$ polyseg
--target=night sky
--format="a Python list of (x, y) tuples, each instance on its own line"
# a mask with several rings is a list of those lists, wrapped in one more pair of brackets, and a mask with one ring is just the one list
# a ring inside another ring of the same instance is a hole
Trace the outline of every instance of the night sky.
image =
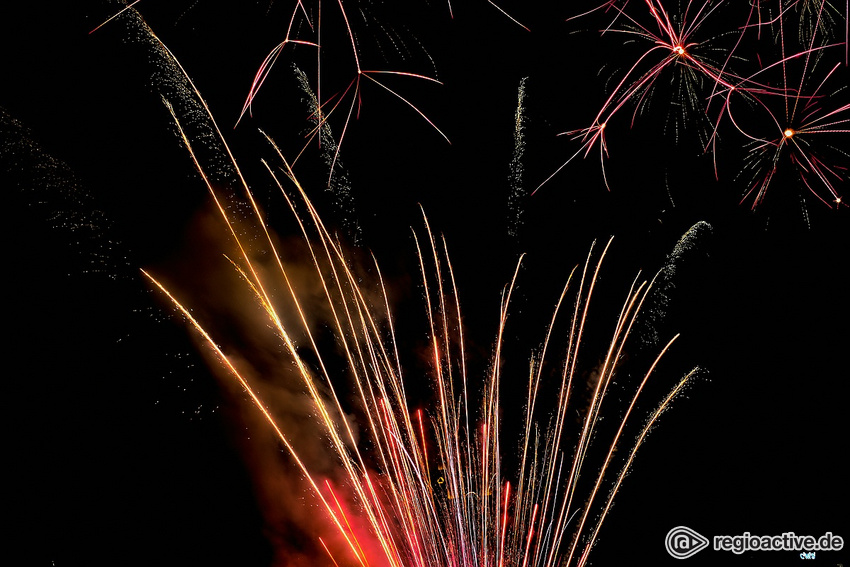
[[(713, 126), (701, 110), (711, 89), (699, 82), (682, 96), (683, 79), (671, 71), (626, 103), (606, 132), (609, 153), (601, 169), (598, 146), (584, 159), (576, 158), (533, 194), (582, 144), (563, 133), (587, 127), (647, 45), (644, 39), (600, 31), (614, 14), (567, 19), (598, 4), (535, 6), (527, 2), (499, 2), (527, 31), (483, 0), (448, 3), (408, 0), (400, 4), (350, 0), (362, 69), (398, 69), (440, 80), (384, 75), (378, 79), (419, 109), (433, 126), (403, 101), (363, 78), (360, 105), (343, 136), (337, 176), (351, 187), (346, 200), (327, 196), (328, 168), (314, 142), (295, 165), (295, 172), (327, 221), (365, 264), (374, 252), (393, 296), (408, 377), (428, 372), (421, 355), (426, 330), (411, 226), (423, 236), (422, 209), (435, 233), (445, 235), (458, 281), (474, 379), (485, 375), (496, 332), (501, 292), (525, 252), (505, 336), (504, 399), (523, 390), (528, 354), (540, 346), (558, 294), (572, 268), (614, 236), (601, 276), (585, 346), (587, 373), (604, 350), (619, 308), (636, 273), (648, 279), (663, 267), (679, 238), (700, 221), (706, 223), (664, 278), (628, 355), (624, 383), (670, 336), (682, 334), (657, 371), (642, 406), (646, 415), (682, 375), (697, 365), (703, 371), (663, 417), (642, 448), (591, 553), (591, 565), (675, 564), (662, 545), (669, 529), (684, 524), (705, 535), (836, 533), (849, 540), (847, 454), (848, 255), (850, 210), (815, 184), (816, 198), (790, 160), (781, 162), (761, 204), (742, 198), (760, 172), (752, 144), (724, 118), (714, 153), (703, 151)], [(0, 182), (7, 204), (4, 215), (6, 324), (5, 462), (13, 477), (4, 484), (8, 553), (15, 565), (271, 565), (273, 553), (245, 457), (258, 433), (245, 400), (220, 387), (183, 322), (140, 275), (147, 268), (179, 287), (181, 277), (217, 288), (197, 273), (208, 244), (209, 197), (161, 99), (179, 99), (173, 76), (132, 18), (125, 15), (88, 34), (121, 7), (120, 3), (88, 0), (0, 7), (3, 67), (0, 91)], [(252, 115), (237, 120), (257, 69), (268, 52), (285, 37), (293, 3), (267, 0), (228, 2), (142, 0), (137, 10), (187, 70), (210, 106), (269, 220), (285, 240), (296, 229), (259, 159), (275, 159), (262, 128), (290, 159), (303, 148), (311, 114), (292, 65), (315, 81), (317, 48), (305, 45), (285, 49), (255, 100)], [(850, 101), (843, 47), (837, 45), (803, 70), (800, 59), (789, 61), (788, 73), (820, 96), (811, 103), (837, 109)], [(336, 4), (327, 3), (323, 31), (322, 98), (344, 91), (357, 70)], [(803, 561), (796, 552), (700, 552), (688, 564), (847, 565), (846, 549)], [(714, 13), (694, 35), (706, 57), (722, 61), (748, 11), (739, 6)], [(742, 42), (733, 63), (744, 77), (778, 59), (775, 28), (764, 28), (764, 37)], [(817, 146), (839, 195), (847, 196), (850, 139), (845, 131)], [(765, 95), (766, 104), (735, 102), (741, 126), (752, 132), (780, 97)], [(808, 13), (790, 11), (785, 42), (790, 53), (806, 40), (796, 22)], [(210, 167), (226, 180), (227, 170), (199, 127), (198, 142)], [(350, 93), (328, 121), (338, 142), (351, 103)], [(845, 16), (829, 4), (832, 43), (844, 38)], [(520, 404), (504, 403), (506, 434), (517, 426)], [(428, 405), (429, 389), (415, 381), (413, 403)], [(520, 89), (523, 152), (515, 152)], [(647, 23), (644, 4), (632, 0), (627, 9)], [(508, 439), (505, 463), (517, 457)], [(758, 77), (775, 82), (775, 68)], [(301, 28), (292, 37), (315, 38)]]

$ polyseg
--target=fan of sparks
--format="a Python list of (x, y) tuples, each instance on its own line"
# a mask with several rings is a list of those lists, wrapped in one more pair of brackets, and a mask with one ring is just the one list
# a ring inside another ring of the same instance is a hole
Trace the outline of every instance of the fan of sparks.
[[(573, 271), (556, 302), (550, 325), (541, 332), (539, 352), (530, 357), (526, 378), (511, 383), (525, 382), (525, 408), (519, 440), (508, 444), (519, 449), (517, 470), (503, 471), (502, 390), (502, 343), (517, 273), (503, 291), (498, 329), (490, 365), (481, 384), (468, 376), (461, 310), (454, 274), (445, 243), (436, 238), (425, 220), (425, 231), (415, 239), (429, 331), (431, 404), (426, 412), (417, 408), (408, 394), (387, 291), (376, 262), (374, 286), (368, 286), (352, 267), (353, 261), (322, 220), (279, 150), (279, 167), (263, 162), (289, 208), (307, 249), (347, 376), (337, 376), (313, 333), (308, 310), (278, 244), (248, 185), (239, 174), (254, 230), (248, 230), (206, 174), (175, 111), (171, 113), (237, 251), (229, 260), (267, 321), (315, 409), (314, 418), (343, 481), (332, 482), (312, 468), (236, 360), (185, 303), (148, 272), (143, 273), (170, 298), (233, 379), (237, 381), (274, 433), (332, 526), (333, 535), (317, 535), (316, 546), (327, 554), (317, 564), (376, 566), (455, 566), (474, 567), (584, 565), (622, 482), (650, 428), (697, 371), (685, 375), (648, 415), (639, 409), (638, 398), (672, 340), (664, 346), (640, 378), (627, 387), (612, 384), (628, 338), (653, 285), (635, 280), (616, 320), (610, 342), (589, 386), (581, 377), (580, 352), (594, 289), (609, 243)], [(629, 404), (610, 407), (619, 420), (613, 430), (598, 427), (614, 391)], [(352, 395), (356, 401), (357, 431), (344, 406)], [(555, 327), (563, 328), (565, 341), (552, 356)], [(540, 397), (543, 390), (557, 392), (553, 407)], [(553, 383), (547, 359), (559, 359)], [(577, 408), (575, 390), (590, 392)], [(195, 89), (212, 125), (214, 119)], [(577, 426), (573, 414), (585, 410)], [(260, 266), (259, 255), (273, 260)]]

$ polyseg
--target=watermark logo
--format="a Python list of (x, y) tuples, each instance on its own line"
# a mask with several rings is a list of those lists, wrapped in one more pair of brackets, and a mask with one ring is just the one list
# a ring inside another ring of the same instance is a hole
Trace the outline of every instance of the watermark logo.
[(689, 558), (709, 545), (709, 540), (692, 529), (685, 526), (677, 526), (669, 531), (665, 539), (665, 546), (669, 554), (676, 559), (684, 559)]
[[(753, 551), (785, 551), (800, 552), (800, 559), (815, 559), (817, 551), (838, 551), (844, 548), (843, 537), (828, 531), (819, 537), (808, 535), (798, 535), (794, 532), (785, 532), (779, 535), (757, 535), (745, 532), (738, 536), (723, 535), (714, 535), (712, 548), (716, 551), (731, 551), (738, 555)], [(669, 531), (665, 539), (665, 546), (669, 554), (676, 559), (687, 559), (708, 546), (711, 541), (687, 526), (677, 526)]]

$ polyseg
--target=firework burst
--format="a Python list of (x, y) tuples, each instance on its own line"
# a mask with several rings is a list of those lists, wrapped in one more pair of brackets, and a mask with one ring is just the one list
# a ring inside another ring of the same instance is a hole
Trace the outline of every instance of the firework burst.
[[(746, 147), (743, 169), (749, 176), (744, 198), (755, 208), (763, 202), (768, 188), (774, 184), (778, 175), (793, 179), (828, 207), (843, 204), (839, 188), (845, 181), (847, 165), (841, 139), (846, 133), (846, 105), (840, 102), (847, 82), (834, 86), (843, 71), (841, 62), (828, 62), (829, 55), (843, 45), (837, 29), (845, 16), (830, 2), (776, 1), (734, 5), (726, 1), (686, 2), (620, 2), (611, 0), (582, 15), (603, 14), (609, 17), (602, 33), (622, 36), (639, 48), (636, 57), (619, 77), (612, 77), (614, 84), (588, 128), (566, 132), (581, 144), (577, 151), (556, 170), (556, 174), (577, 156), (587, 157), (593, 149), (598, 149), (604, 183), (610, 189), (605, 164), (613, 120), (628, 107), (633, 108), (629, 127), (634, 127), (639, 116), (659, 116), (649, 111), (650, 102), (665, 85), (672, 97), (664, 121), (664, 131), (672, 130), (674, 146), (679, 144), (680, 135), (687, 127), (697, 132), (701, 147), (712, 156), (715, 176), (719, 178), (718, 155), (722, 145), (733, 154), (741, 145)], [(757, 131), (758, 120), (770, 125)]]
[[(593, 119), (591, 126), (565, 133), (581, 141), (581, 147), (559, 170), (581, 153), (585, 156), (598, 146), (606, 188), (608, 183), (604, 170), (604, 161), (608, 154), (605, 133), (614, 118), (629, 105), (635, 105), (629, 125), (634, 126), (638, 115), (645, 113), (658, 83), (666, 74), (672, 73), (669, 82), (675, 85), (674, 105), (676, 116), (668, 115), (668, 119), (673, 118), (676, 139), (687, 122), (706, 115), (706, 93), (722, 90), (741, 88), (746, 81), (731, 74), (728, 67), (735, 48), (725, 50), (712, 44), (728, 34), (716, 35), (705, 30), (724, 6), (724, 2), (711, 1), (699, 3), (688, 2), (684, 9), (674, 12), (667, 10), (661, 1), (647, 1), (633, 4), (610, 1), (583, 15), (598, 11), (613, 12), (615, 17), (604, 27), (603, 34), (625, 35), (626, 42), (639, 46), (637, 56), (616, 83)], [(730, 37), (737, 42), (739, 34), (733, 32)]]

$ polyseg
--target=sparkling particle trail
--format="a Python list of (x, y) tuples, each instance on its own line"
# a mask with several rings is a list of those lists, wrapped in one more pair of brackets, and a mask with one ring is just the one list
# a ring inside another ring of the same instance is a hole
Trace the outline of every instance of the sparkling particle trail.
[(522, 208), (528, 192), (524, 187), (525, 172), (524, 167), (524, 161), (526, 146), (526, 132), (527, 116), (526, 101), (528, 77), (524, 77), (519, 83), (517, 98), (517, 106), (515, 114), (514, 147), (510, 165), (508, 205), (509, 210), (508, 233), (512, 238), (517, 238), (522, 224)]

